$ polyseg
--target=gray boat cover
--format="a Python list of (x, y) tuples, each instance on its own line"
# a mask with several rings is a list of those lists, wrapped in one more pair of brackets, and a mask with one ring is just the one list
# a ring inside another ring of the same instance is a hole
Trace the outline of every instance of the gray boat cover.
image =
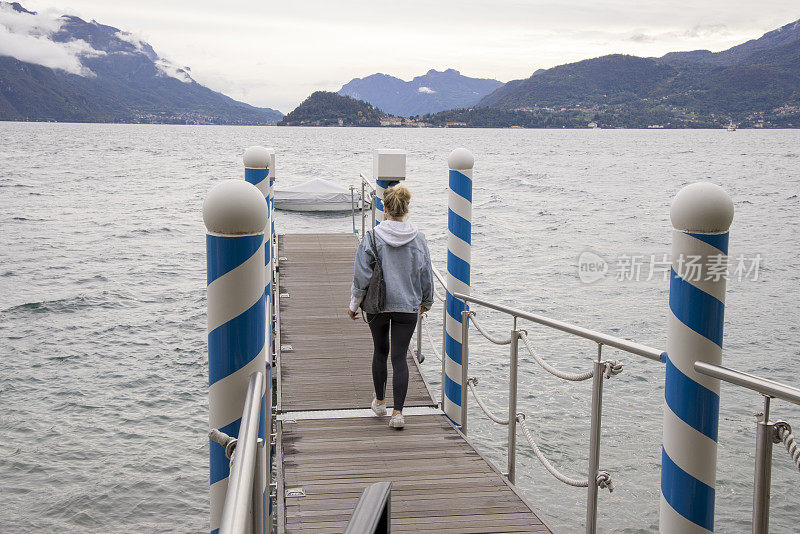
[(275, 190), (275, 200), (276, 204), (283, 201), (309, 203), (317, 203), (322, 205), (332, 203), (351, 203), (351, 194), (349, 189), (329, 181), (320, 178), (316, 178), (299, 185), (280, 190)]

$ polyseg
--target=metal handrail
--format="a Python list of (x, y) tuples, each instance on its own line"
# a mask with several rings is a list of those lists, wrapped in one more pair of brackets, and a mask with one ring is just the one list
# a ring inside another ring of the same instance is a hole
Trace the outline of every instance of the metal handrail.
[(362, 183), (363, 183), (368, 186), (374, 191), (376, 190), (375, 188), (368, 180), (363, 174), (364, 173), (359, 173), (359, 177), (362, 179)]
[(733, 369), (718, 365), (698, 361), (694, 363), (695, 371), (757, 392), (763, 395), (784, 400), (800, 406), (800, 389), (768, 379)]
[(366, 487), (360, 497), (345, 529), (343, 534), (389, 534), (391, 530), (391, 482), (379, 482)]
[[(508, 478), (513, 483), (515, 478), (516, 450), (516, 393), (518, 350), (517, 341), (524, 331), (518, 330), (517, 321), (523, 319), (567, 333), (593, 341), (597, 344), (597, 357), (594, 361), (589, 452), (589, 469), (586, 524), (586, 532), (592, 534), (596, 532), (598, 487), (611, 489), (610, 474), (599, 470), (600, 434), (602, 415), (603, 367), (607, 362), (602, 361), (602, 347), (606, 345), (659, 362), (666, 363), (667, 353), (648, 346), (557, 320), (488, 301), (478, 297), (455, 292), (453, 296), (466, 304), (462, 316), (462, 382), (471, 386), (471, 379), (467, 379), (468, 353), (468, 324), (475, 312), (465, 308), (468, 302), (511, 315), (514, 323), (511, 334), (509, 401), (508, 419), (501, 421), (499, 417), (489, 417), (495, 422), (508, 425)], [(753, 509), (753, 533), (766, 534), (769, 530), (769, 514), (772, 454), (772, 443), (781, 442), (779, 428), (790, 428), (787, 422), (780, 421), (774, 422), (769, 419), (770, 401), (774, 397), (800, 406), (800, 389), (786, 384), (719, 365), (698, 361), (693, 364), (696, 372), (760, 393), (764, 398), (764, 409), (758, 414)], [(466, 433), (467, 423), (467, 402), (462, 392), (461, 420), (462, 431)], [(434, 266), (434, 273), (441, 284), (447, 286)], [(601, 483), (601, 475), (608, 479), (606, 484)]]
[(436, 267), (432, 264), (431, 265), (434, 276), (435, 276), (442, 287), (446, 289), (447, 287), (446, 283), (443, 277)]
[[(446, 326), (447, 310), (446, 305), (443, 301), (442, 310), (442, 337), (441, 366), (441, 390), (440, 407), (444, 409), (445, 397), (444, 388), (446, 372), (446, 360), (445, 356), (446, 352)], [(439, 297), (446, 299), (447, 285), (444, 278), (431, 261), (431, 266), (433, 274), (440, 284), (445, 290), (445, 297)], [(417, 332), (417, 345), (420, 349), (420, 353), (417, 360), (422, 361), (421, 350), (422, 343), (421, 339), (422, 333), (422, 322), (419, 318)], [(435, 295), (437, 294), (434, 286), (433, 290)]]
[(262, 475), (266, 477), (265, 466), (262, 459), (263, 441), (259, 447), (258, 429), (261, 407), (261, 398), (264, 387), (264, 376), (260, 371), (250, 374), (237, 443), (232, 457), (230, 473), (219, 530), (220, 534), (245, 534), (251, 525), (248, 511), (253, 510), (253, 532), (263, 532), (263, 501), (261, 497), (260, 484), (256, 484)]
[(771, 483), (772, 453), (773, 444), (781, 441), (778, 429), (781, 425), (789, 426), (785, 421), (770, 421), (770, 402), (772, 398), (780, 399), (800, 406), (800, 389), (768, 379), (719, 365), (696, 361), (693, 368), (697, 372), (760, 393), (763, 397), (763, 411), (757, 415), (756, 442), (752, 528), (753, 534), (767, 534), (769, 530), (769, 518)]
[(368, 186), (371, 190), (369, 194), (370, 198), (371, 224), (371, 228), (376, 227), (376, 189), (367, 179), (362, 173), (358, 173), (361, 179), (361, 230), (361, 236), (362, 240), (366, 231), (366, 221), (365, 223), (366, 216), (365, 209), (366, 187)]
[(470, 302), (511, 315), (518, 318), (527, 320), (608, 346), (612, 347), (656, 361), (664, 363), (666, 352), (648, 346), (574, 325), (568, 323), (543, 316), (529, 313), (515, 308), (493, 303), (477, 297), (454, 292), (454, 297), (465, 302)]
[[(586, 533), (592, 534), (596, 532), (598, 505), (598, 488), (612, 489), (609, 474), (600, 470), (600, 446), (602, 414), (603, 378), (607, 362), (602, 359), (603, 345), (615, 348), (662, 363), (666, 362), (666, 352), (641, 344), (540, 315), (534, 314), (462, 293), (452, 292), (453, 297), (463, 302), (465, 306), (461, 319), (462, 334), (461, 379), (462, 384), (467, 384), (469, 359), (468, 328), (471, 317), (475, 312), (467, 308), (467, 303), (475, 304), (510, 315), (514, 321), (511, 332), (510, 355), (508, 423), (508, 471), (506, 477), (514, 484), (516, 467), (517, 385), (519, 339), (525, 334), (517, 325), (519, 319), (526, 320), (595, 342), (597, 346), (597, 354), (593, 362), (591, 415), (587, 485)], [(466, 387), (462, 387), (461, 418), (462, 432), (467, 433), (467, 410)], [(441, 284), (448, 287), (434, 266), (434, 273)], [(443, 355), (442, 370), (444, 383), (445, 359)]]

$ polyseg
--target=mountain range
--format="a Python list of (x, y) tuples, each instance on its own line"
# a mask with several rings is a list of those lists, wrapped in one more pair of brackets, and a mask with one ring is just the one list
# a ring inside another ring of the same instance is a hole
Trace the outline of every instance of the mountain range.
[[(577, 127), (593, 121), (609, 127), (715, 127), (733, 121), (745, 126), (800, 127), (800, 20), (719, 53), (702, 50), (669, 53), (656, 58), (614, 54), (536, 71), (529, 78), (507, 82), (467, 77), (453, 69), (431, 70), (408, 81), (382, 73), (351, 80), (335, 93), (317, 92), (282, 124), (356, 125)], [(276, 124), (284, 116), (278, 111), (241, 103), (195, 82), (188, 67), (179, 67), (158, 55), (149, 44), (129, 33), (113, 27), (67, 15), (57, 18), (26, 10), (20, 3), (0, 2), (0, 120), (246, 124)], [(386, 113), (412, 119), (387, 118)]]
[(0, 9), (9, 28), (17, 30), (9, 33), (0, 57), (0, 120), (103, 122), (208, 123), (217, 124), (274, 124), (283, 117), (280, 112), (267, 108), (259, 108), (237, 101), (197, 83), (192, 77), (188, 68), (176, 66), (158, 55), (150, 45), (130, 34), (113, 27), (67, 15), (54, 20), (27, 10), (18, 3), (0, 2)]
[(739, 119), (755, 113), (772, 113), (780, 109), (800, 111), (800, 20), (770, 32), (759, 38), (717, 53), (704, 50), (670, 53), (657, 59), (615, 54), (559, 66), (537, 73), (526, 79), (510, 81), (479, 101), (476, 106), (509, 110), (532, 109), (581, 109), (601, 111), (626, 108), (669, 110), (676, 113), (723, 114)]
[(424, 75), (415, 77), (409, 82), (396, 77), (380, 73), (361, 78), (355, 78), (343, 86), (338, 92), (341, 95), (364, 101), (375, 106), (385, 113), (407, 117), (457, 108), (469, 107), (475, 104), (484, 96), (503, 85), (501, 81), (468, 77), (453, 69), (442, 71), (431, 69)]

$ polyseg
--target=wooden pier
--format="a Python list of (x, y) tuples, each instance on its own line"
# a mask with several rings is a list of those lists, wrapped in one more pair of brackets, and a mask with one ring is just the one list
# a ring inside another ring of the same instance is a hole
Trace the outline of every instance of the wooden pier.
[[(391, 522), (393, 532), (499, 533), (522, 532), (550, 532), (519, 492), (490, 464), (438, 409), (435, 398), (410, 352), (408, 358), (410, 380), (405, 409), (406, 428), (400, 431), (388, 428), (388, 418), (377, 418), (369, 408), (373, 393), (371, 373), (372, 343), (368, 327), (361, 321), (350, 321), (347, 312), (357, 238), (349, 234), (296, 234), (279, 236), (278, 264), (279, 326), (277, 369), (277, 532), (342, 533), (364, 487), (379, 481), (392, 481)], [(386, 405), (392, 406), (390, 364)]]

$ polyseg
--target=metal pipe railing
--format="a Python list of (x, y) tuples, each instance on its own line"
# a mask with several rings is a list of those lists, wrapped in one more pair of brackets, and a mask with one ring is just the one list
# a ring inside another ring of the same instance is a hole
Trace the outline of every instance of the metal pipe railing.
[[(593, 364), (593, 378), (589, 448), (589, 472), (587, 476), (587, 487), (586, 533), (592, 534), (597, 533), (598, 487), (611, 488), (609, 475), (603, 471), (604, 481), (601, 487), (600, 454), (600, 439), (601, 433), (603, 381), (607, 363), (602, 360), (602, 347), (606, 345), (662, 363), (666, 360), (665, 352), (634, 342), (539, 315), (527, 313), (521, 310), (490, 302), (480, 298), (455, 292), (451, 295), (465, 303), (465, 309), (462, 313), (462, 355), (462, 377), (461, 431), (467, 434), (467, 395), (469, 351), (469, 318), (476, 312), (466, 309), (466, 303), (472, 303), (511, 315), (513, 319), (513, 327), (511, 333), (508, 414), (508, 469), (506, 476), (510, 482), (515, 483), (518, 364), (519, 340), (523, 331), (518, 329), (517, 320), (524, 319), (573, 335), (594, 341), (597, 345), (597, 357)], [(446, 288), (446, 282), (436, 268), (432, 266), (432, 270), (438, 282)], [(442, 361), (442, 402), (444, 402), (444, 373), (445, 357)], [(443, 326), (446, 319), (446, 305), (443, 320)]]
[(258, 371), (250, 375), (248, 388), (243, 409), (239, 435), (233, 457), (220, 526), (219, 534), (244, 534), (252, 524), (260, 524), (263, 519), (259, 519), (252, 523), (248, 512), (252, 510), (254, 515), (263, 518), (263, 502), (260, 488), (256, 483), (260, 476), (255, 473), (258, 465), (265, 469), (263, 462), (259, 462), (258, 457), (260, 456), (258, 432), (261, 405), (260, 401), (264, 387), (264, 375)]
[(432, 267), (432, 271), (434, 275), (438, 281), (445, 290), (447, 289), (447, 285), (445, 280), (441, 274), (436, 267), (432, 264), (431, 267)]
[(376, 196), (376, 192), (375, 188), (366, 178), (363, 173), (359, 173), (359, 177), (361, 178), (361, 221), (362, 231), (361, 233), (362, 239), (366, 231), (366, 216), (365, 209), (366, 187), (369, 187), (371, 219), (371, 229), (376, 226), (375, 200)]
[[(611, 488), (609, 474), (600, 471), (600, 439), (601, 433), (603, 381), (607, 363), (602, 360), (602, 347), (606, 345), (663, 363), (666, 359), (665, 352), (637, 343), (546, 317), (525, 312), (521, 310), (490, 302), (477, 297), (456, 292), (451, 294), (465, 304), (472, 303), (511, 315), (513, 319), (513, 327), (511, 332), (508, 421), (508, 471), (506, 475), (510, 482), (515, 483), (516, 458), (517, 387), (518, 379), (518, 342), (523, 331), (518, 329), (518, 319), (524, 319), (573, 335), (594, 341), (597, 345), (597, 356), (593, 364), (593, 379), (589, 447), (589, 472), (587, 476), (587, 495), (586, 530), (587, 534), (595, 534), (597, 529), (598, 491), (599, 487)], [(462, 314), (462, 402), (461, 410), (462, 418), (462, 430), (466, 435), (467, 411), (466, 385), (468, 380), (468, 356), (469, 317), (476, 312), (464, 310)], [(434, 269), (434, 273), (442, 283), (441, 275)], [(601, 486), (601, 472), (604, 476)]]
[(376, 193), (374, 190), (370, 192), (371, 215), (371, 227), (374, 229), (376, 225)]
[(772, 398), (780, 399), (800, 406), (800, 389), (768, 379), (719, 365), (696, 361), (693, 368), (699, 373), (760, 393), (764, 398), (763, 411), (757, 415), (752, 524), (752, 534), (767, 534), (769, 530), (769, 518), (773, 443), (780, 442), (776, 428), (776, 423), (770, 420), (770, 404)]
[(371, 485), (364, 489), (348, 522), (343, 532), (345, 534), (389, 534), (391, 530), (391, 492), (392, 482), (380, 482)]
[(362, 175), (361, 186), (361, 202), (360, 206), (361, 226), (361, 237), (365, 236), (365, 217), (364, 213), (365, 191), (365, 182)]
[(769, 515), (773, 440), (775, 433), (775, 424), (769, 420), (770, 396), (764, 396), (764, 406), (763, 413), (759, 414), (757, 422), (756, 445), (754, 480), (754, 490), (752, 524), (752, 534), (766, 534), (769, 530)]
[[(442, 342), (441, 375), (441, 381), (442, 385), (441, 392), (441, 397), (440, 401), (442, 409), (444, 409), (445, 399), (444, 387), (446, 372), (445, 366), (446, 362), (445, 353), (446, 355), (446, 325), (447, 315), (446, 302), (442, 301)], [(436, 280), (446, 291), (447, 287), (444, 279), (441, 274), (435, 266), (431, 264), (432, 271)], [(422, 334), (421, 327), (417, 333), (418, 339), (418, 346), (421, 346), (421, 339)], [(462, 387), (466, 388), (466, 382)], [(434, 284), (434, 293), (435, 291), (435, 282)], [(446, 294), (444, 298), (446, 299)]]
[(452, 293), (454, 297), (465, 302), (470, 302), (523, 319), (527, 320), (564, 332), (615, 348), (653, 360), (663, 362), (666, 353), (645, 345), (595, 331), (543, 316), (529, 313), (521, 310), (490, 302), (480, 298), (456, 292)]
[(518, 359), (519, 333), (516, 323), (516, 318), (514, 318), (514, 325), (511, 333), (510, 354), (509, 391), (508, 422), (508, 431), (507, 478), (511, 483), (515, 483), (516, 461), (516, 427), (518, 376)]
[(594, 371), (592, 389), (591, 416), (590, 421), (590, 443), (589, 448), (586, 529), (587, 534), (595, 534), (596, 530), (598, 503), (598, 489), (597, 478), (599, 474), (600, 448), (602, 413), (603, 376), (604, 366), (602, 359), (602, 344), (598, 344), (597, 351), (597, 357), (594, 363)]
[(354, 194), (355, 188), (352, 184), (349, 188), (350, 192), (351, 200), (351, 211), (352, 223), (353, 233), (356, 234), (357, 232), (355, 218), (355, 199)]
[(467, 435), (467, 402), (468, 398), (467, 391), (469, 347), (468, 329), (469, 325), (469, 316), (471, 312), (465, 309), (461, 314), (461, 342), (462, 346), (461, 355), (461, 394), (460, 417), (461, 422), (460, 429), (463, 434)]
[(800, 406), (800, 389), (754, 375), (722, 366), (699, 361), (694, 363), (694, 369), (699, 373), (719, 379), (757, 392), (767, 396), (784, 400)]

